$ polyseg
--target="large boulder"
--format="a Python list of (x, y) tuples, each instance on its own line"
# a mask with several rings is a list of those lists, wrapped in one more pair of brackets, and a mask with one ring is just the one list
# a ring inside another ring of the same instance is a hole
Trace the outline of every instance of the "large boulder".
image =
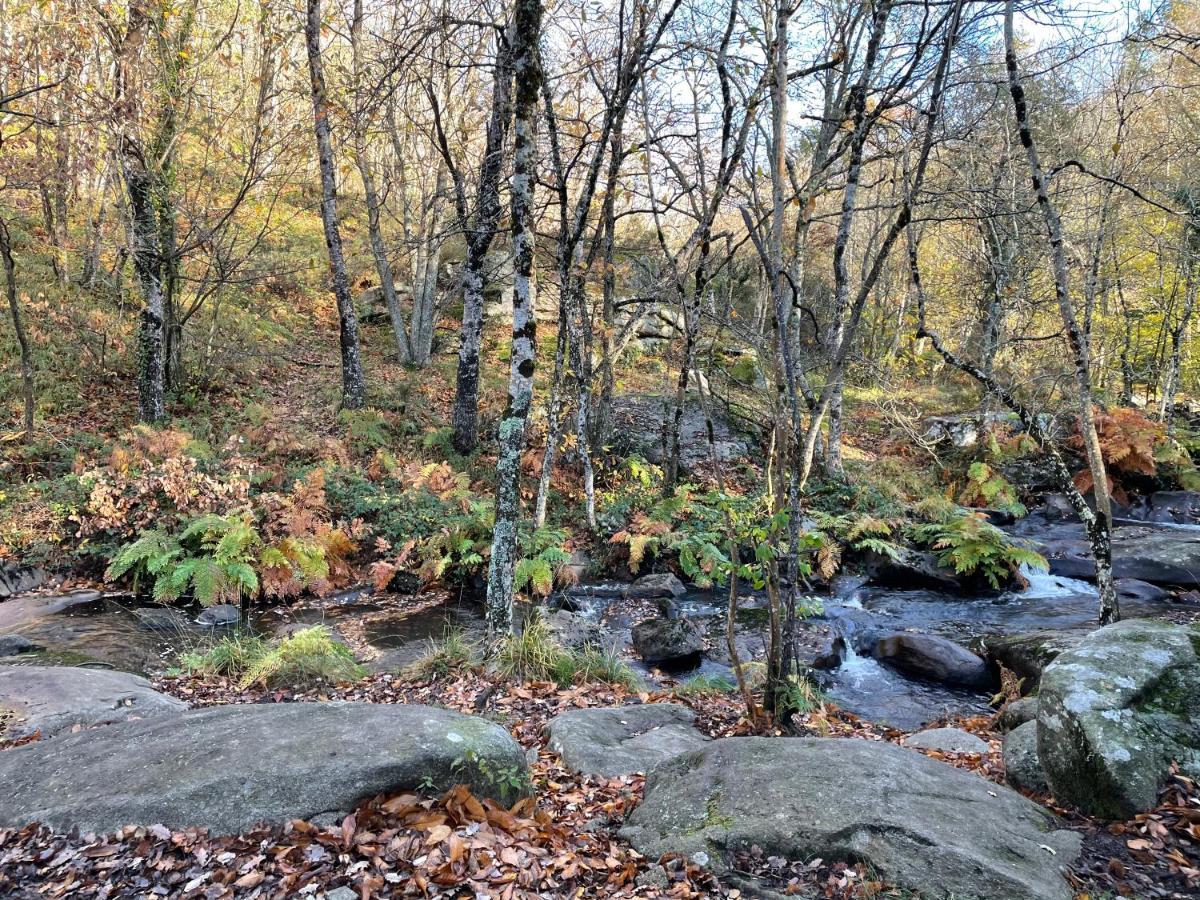
[(1138, 511), (1146, 521), (1157, 523), (1186, 524), (1194, 524), (1200, 521), (1200, 492), (1192, 491), (1162, 491), (1151, 494), (1144, 508)]
[(940, 565), (935, 553), (903, 548), (899, 552), (892, 554), (868, 552), (865, 558), (866, 570), (872, 583), (882, 586), (903, 589), (926, 588), (954, 592), (960, 590), (963, 585), (953, 571)]
[(671, 702), (608, 708), (577, 709), (563, 713), (551, 720), (546, 727), (549, 748), (560, 754), (565, 765), (573, 771), (608, 777), (647, 771), (657, 764), (684, 752), (699, 748), (709, 739), (694, 727), (695, 714), (687, 707)]
[(127, 824), (161, 824), (174, 828), (198, 826), (216, 833), (237, 833), (261, 821), (272, 822), (346, 814), (363, 798), (406, 789), (437, 793), (464, 782), (478, 795), (510, 802), (524, 790), (528, 774), (524, 751), (500, 725), (448, 710), (423, 706), (326, 702), (219, 706), (136, 722), (121, 723), (92, 733), (65, 736), (0, 752), (0, 825), (19, 826), (34, 820), (62, 830), (109, 831)]
[(1051, 814), (1013, 791), (894, 744), (853, 739), (748, 737), (721, 739), (655, 767), (647, 776), (644, 801), (631, 815), (621, 834), (651, 860), (667, 853), (682, 853), (724, 873), (731, 854), (758, 845), (765, 853), (792, 859), (852, 860), (865, 862), (886, 882), (933, 900), (953, 897), (977, 900), (1069, 900), (1073, 895), (1062, 874), (1080, 852), (1079, 835), (1059, 829)]
[(678, 577), (671, 573), (652, 573), (640, 577), (625, 589), (624, 594), (625, 599), (673, 599), (687, 594), (687, 588)]
[(940, 636), (907, 632), (898, 632), (880, 638), (874, 646), (873, 655), (882, 662), (907, 674), (942, 683), (977, 688), (988, 688), (993, 679), (985, 661), (958, 644)]
[(1047, 791), (1048, 787), (1037, 750), (1037, 721), (1027, 721), (1007, 734), (1003, 739), (1002, 755), (1007, 783), (1017, 789), (1040, 793)]
[(0, 561), (0, 599), (4, 599), (33, 590), (41, 586), (46, 581), (46, 574), (44, 570), (36, 567), (23, 566), (15, 562), (5, 561)]
[(1056, 797), (1095, 815), (1124, 819), (1155, 805), (1159, 788), (1168, 776), (1172, 760), (1178, 762), (1187, 775), (1200, 776), (1200, 629), (1147, 620), (1130, 619), (1097, 630), (1044, 669), (1039, 696), (1038, 751), (1049, 784)]
[(1077, 646), (1086, 636), (1086, 631), (1052, 631), (1048, 630), (1008, 635), (994, 635), (983, 638), (981, 644), (984, 654), (991, 660), (1016, 674), (1022, 681), (1022, 690), (1027, 694), (1037, 690), (1045, 667), (1064, 652)]
[(187, 707), (183, 702), (154, 690), (148, 681), (136, 675), (110, 670), (68, 667), (26, 666), (0, 666), (0, 737), (16, 739), (40, 732), (44, 738), (78, 727), (88, 728), (136, 719), (181, 713)]
[(633, 626), (631, 633), (633, 646), (644, 661), (653, 664), (678, 664), (695, 659), (703, 650), (703, 637), (698, 627), (688, 619), (675, 619), (655, 618), (643, 621)]
[[(1115, 529), (1112, 538), (1113, 572), (1116, 579), (1135, 579), (1153, 584), (1200, 587), (1200, 534), (1181, 530), (1131, 526)], [(1048, 560), (1051, 574), (1078, 579), (1095, 580), (1095, 571), (1089, 543), (1079, 533), (1052, 538), (1044, 542), (1038, 549)]]

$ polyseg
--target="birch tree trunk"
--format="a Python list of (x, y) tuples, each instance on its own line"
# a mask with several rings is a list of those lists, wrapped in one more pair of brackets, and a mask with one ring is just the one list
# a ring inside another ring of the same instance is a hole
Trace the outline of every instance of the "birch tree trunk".
[(342, 406), (347, 409), (360, 409), (365, 404), (365, 379), (361, 363), (357, 321), (348, 282), (337, 215), (336, 180), (329, 117), (329, 109), (320, 51), (320, 0), (307, 0), (305, 31), (314, 115), (314, 129), (322, 186), (321, 216), (329, 257), (331, 280), (339, 314), (342, 381)]
[[(512, 92), (515, 36), (512, 29), (506, 29), (499, 38), (492, 95), (492, 106), (487, 131), (484, 155), (481, 162), (475, 212), (469, 224), (466, 219), (465, 192), (460, 183), (455, 187), (459, 197), (460, 217), (467, 236), (467, 250), (462, 279), (463, 310), (456, 381), (455, 401), (452, 414), (453, 446), (458, 453), (465, 454), (473, 451), (477, 441), (479, 365), (487, 258), (501, 214), (500, 189), (504, 145), (512, 116)], [(452, 157), (443, 143), (443, 154), (449, 164)]]
[(513, 171), (510, 185), (514, 273), (511, 355), (508, 404), (499, 427), (498, 442), (496, 513), (487, 587), (486, 610), (488, 633), (493, 640), (512, 631), (514, 574), (518, 553), (518, 525), (520, 514), (520, 466), (527, 418), (531, 406), (536, 352), (536, 322), (533, 309), (534, 219), (533, 205), (536, 174), (536, 128), (541, 80), (539, 51), (542, 11), (541, 0), (514, 0), (513, 59), (515, 98)]
[(1014, 3), (1008, 0), (1005, 7), (1004, 37), (1006, 67), (1020, 141), (1025, 149), (1034, 192), (1045, 221), (1050, 245), (1056, 298), (1074, 362), (1079, 422), (1079, 426), (1092, 479), (1096, 510), (1088, 529), (1095, 558), (1100, 606), (1100, 625), (1106, 625), (1120, 618), (1111, 565), (1111, 506), (1108, 483), (1092, 406), (1092, 384), (1088, 337), (1080, 328), (1069, 292), (1069, 279), (1060, 218), (1048, 192), (1047, 184), (1029, 121), (1027, 100), (1021, 82), (1016, 56), (1013, 21)]

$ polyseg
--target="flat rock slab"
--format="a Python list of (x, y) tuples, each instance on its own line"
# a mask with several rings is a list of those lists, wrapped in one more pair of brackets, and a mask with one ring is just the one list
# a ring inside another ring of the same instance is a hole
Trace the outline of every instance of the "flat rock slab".
[(703, 852), (716, 872), (727, 870), (729, 854), (757, 845), (766, 853), (793, 859), (859, 860), (869, 864), (884, 881), (928, 899), (971, 898), (975, 900), (1071, 900), (1073, 893), (1062, 874), (1080, 852), (1080, 835), (1057, 828), (1057, 820), (1042, 808), (1013, 791), (894, 744), (855, 739), (746, 737), (721, 739), (658, 766), (647, 776), (644, 801), (630, 816), (620, 834), (651, 860), (671, 851), (692, 857)]
[(21, 738), (40, 731), (43, 738), (67, 731), (78, 725), (86, 728), (167, 714), (176, 715), (188, 708), (184, 702), (156, 691), (146, 679), (124, 672), (89, 668), (38, 666), (2, 666), (0, 670), (0, 736), (9, 739)]
[(203, 827), (214, 833), (238, 833), (261, 821), (272, 823), (350, 812), (362, 798), (406, 789), (438, 794), (458, 783), (468, 784), (476, 795), (511, 802), (524, 791), (528, 776), (524, 752), (506, 730), (482, 719), (434, 707), (328, 702), (221, 706), (113, 725), (101, 730), (40, 741), (0, 753), (0, 825), (17, 826), (36, 820), (58, 830), (111, 831), (127, 824), (162, 824), (170, 828)]
[(987, 743), (975, 735), (957, 728), (945, 727), (925, 730), (908, 736), (904, 740), (905, 746), (916, 749), (940, 751), (945, 752), (986, 754), (991, 750)]
[(694, 713), (684, 706), (672, 702), (617, 707), (572, 710), (555, 717), (545, 726), (550, 749), (560, 754), (566, 766), (574, 771), (608, 777), (636, 772), (645, 772), (661, 762), (704, 745), (709, 739), (694, 727)]

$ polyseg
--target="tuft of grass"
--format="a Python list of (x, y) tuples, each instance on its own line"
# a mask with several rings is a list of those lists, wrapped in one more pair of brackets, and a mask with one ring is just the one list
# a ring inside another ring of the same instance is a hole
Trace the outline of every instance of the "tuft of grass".
[(260, 637), (248, 631), (239, 631), (225, 636), (205, 650), (193, 650), (183, 653), (180, 658), (181, 666), (186, 673), (208, 676), (220, 676), (239, 677), (270, 650), (269, 644)]
[(731, 693), (737, 686), (735, 681), (727, 676), (719, 674), (700, 673), (678, 684), (671, 691), (676, 696), (696, 696)]
[(560, 670), (555, 679), (558, 684), (563, 687), (576, 682), (601, 682), (622, 687), (630, 691), (642, 690), (643, 685), (638, 675), (617, 652), (611, 649), (588, 644), (577, 650), (567, 652)]
[(563, 660), (567, 653), (555, 639), (541, 614), (533, 614), (528, 618), (519, 634), (506, 635), (499, 640), (493, 650), (490, 666), (496, 674), (504, 678), (521, 681), (530, 680), (556, 680), (564, 665)]
[(479, 665), (481, 653), (478, 644), (468, 639), (462, 629), (448, 629), (440, 642), (431, 639), (429, 648), (410, 666), (409, 673), (415, 677), (444, 677), (453, 673), (474, 669)]
[(238, 679), (239, 687), (285, 685), (295, 687), (320, 682), (352, 681), (363, 677), (366, 671), (356, 662), (350, 649), (336, 640), (326, 626), (317, 626), (295, 632), (277, 643), (271, 643), (247, 632), (226, 636), (205, 651), (195, 651), (184, 654), (181, 661), (185, 671), (207, 675), (221, 675)]
[(536, 614), (529, 617), (521, 633), (504, 637), (494, 646), (490, 662), (491, 672), (503, 678), (520, 681), (553, 681), (561, 687), (580, 682), (601, 682), (623, 686), (631, 690), (641, 689), (641, 682), (637, 675), (617, 654), (592, 645), (575, 650), (566, 650), (554, 638), (544, 619)]

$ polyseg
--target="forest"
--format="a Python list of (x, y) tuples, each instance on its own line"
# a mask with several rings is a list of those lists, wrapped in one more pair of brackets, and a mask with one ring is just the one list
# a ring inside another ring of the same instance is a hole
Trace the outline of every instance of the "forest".
[(1170, 0), (0, 0), (0, 896), (15, 898), (907, 898), (911, 900), (1102, 900), (1200, 897), (1200, 117), (1200, 2)]

